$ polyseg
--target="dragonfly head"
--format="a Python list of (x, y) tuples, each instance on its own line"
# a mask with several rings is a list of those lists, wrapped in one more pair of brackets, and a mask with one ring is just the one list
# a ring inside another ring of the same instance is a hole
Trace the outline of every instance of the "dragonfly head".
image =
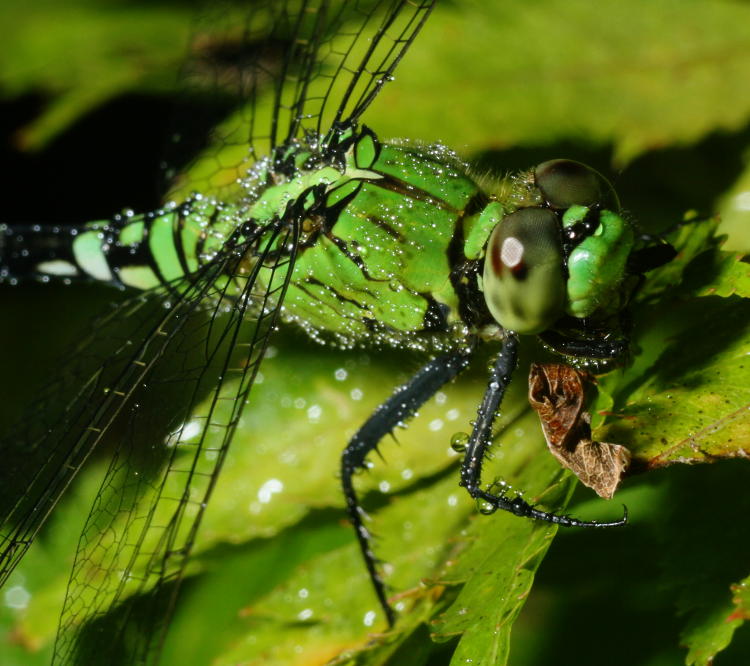
[(531, 205), (525, 205), (502, 217), (490, 235), (485, 254), (483, 285), (485, 300), (491, 315), (504, 328), (520, 334), (536, 334), (557, 351), (575, 357), (612, 360), (626, 355), (629, 345), (622, 333), (622, 315), (641, 277), (634, 269), (633, 257), (641, 251), (632, 225), (621, 215), (618, 198), (610, 183), (598, 172), (579, 162), (559, 159), (541, 163), (526, 180), (526, 186), (532, 190)]

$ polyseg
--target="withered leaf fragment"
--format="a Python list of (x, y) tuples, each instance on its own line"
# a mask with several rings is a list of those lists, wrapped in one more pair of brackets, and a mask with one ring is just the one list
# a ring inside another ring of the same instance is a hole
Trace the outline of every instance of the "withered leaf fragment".
[(630, 453), (627, 448), (621, 445), (595, 441), (591, 440), (590, 415), (586, 410), (586, 390), (594, 381), (590, 374), (565, 364), (535, 364), (531, 366), (529, 378), (529, 402), (539, 415), (544, 435), (549, 449), (562, 465), (573, 472), (583, 484), (591, 488), (601, 497), (611, 500), (630, 462)]

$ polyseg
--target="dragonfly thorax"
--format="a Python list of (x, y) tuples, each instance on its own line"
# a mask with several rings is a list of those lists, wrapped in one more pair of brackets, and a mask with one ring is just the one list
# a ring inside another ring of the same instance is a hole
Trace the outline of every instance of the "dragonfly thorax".
[[(286, 319), (302, 326), (313, 338), (345, 347), (375, 344), (433, 350), (467, 344), (474, 327), (469, 305), (472, 291), (477, 294), (478, 257), (474, 257), (471, 285), (467, 290), (464, 267), (470, 263), (464, 252), (464, 224), (488, 199), (469, 175), (467, 166), (444, 146), (399, 142), (381, 142), (367, 126), (354, 130), (340, 143), (342, 154), (327, 165), (307, 171), (304, 162), (298, 174), (284, 188), (304, 177), (307, 189), (299, 188), (303, 200), (299, 222), (300, 236), (294, 269), (283, 306)], [(282, 200), (273, 186), (259, 201), (258, 208), (268, 215)]]

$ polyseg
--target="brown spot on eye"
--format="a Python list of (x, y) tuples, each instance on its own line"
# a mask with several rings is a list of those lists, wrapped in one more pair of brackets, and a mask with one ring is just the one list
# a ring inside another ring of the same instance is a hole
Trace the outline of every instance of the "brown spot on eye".
[(523, 261), (515, 266), (511, 269), (513, 277), (520, 281), (524, 280), (528, 273), (528, 267)]
[(503, 261), (502, 261), (500, 248), (497, 243), (493, 243), (491, 247), (491, 256), (492, 268), (495, 275), (499, 277), (502, 276), (504, 269)]

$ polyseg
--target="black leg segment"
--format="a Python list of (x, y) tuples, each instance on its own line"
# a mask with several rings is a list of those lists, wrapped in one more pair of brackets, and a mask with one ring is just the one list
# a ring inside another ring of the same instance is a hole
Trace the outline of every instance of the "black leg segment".
[(628, 352), (630, 345), (628, 338), (614, 338), (601, 340), (591, 339), (569, 339), (554, 331), (546, 331), (538, 336), (543, 342), (559, 353), (580, 358), (599, 359), (604, 361), (617, 359), (623, 356)]
[(413, 416), (417, 409), (439, 390), (444, 385), (467, 367), (470, 359), (470, 352), (453, 352), (436, 357), (419, 370), (407, 383), (399, 387), (388, 400), (381, 404), (353, 437), (343, 452), (341, 460), (341, 479), (349, 516), (355, 531), (365, 563), (379, 601), (386, 615), (389, 625), (393, 624), (395, 616), (387, 601), (384, 585), (377, 569), (377, 561), (371, 549), (371, 536), (363, 522), (363, 516), (352, 481), (354, 471), (365, 467), (366, 456), (377, 447), (380, 440), (398, 425)]
[(612, 522), (582, 521), (571, 517), (538, 510), (519, 497), (510, 498), (503, 495), (490, 493), (481, 487), (481, 474), (483, 461), (490, 443), (493, 424), (506, 389), (517, 364), (517, 352), (518, 340), (514, 334), (507, 334), (490, 374), (489, 384), (478, 412), (478, 416), (466, 449), (461, 469), (461, 483), (473, 498), (483, 499), (493, 510), (500, 509), (508, 511), (518, 516), (528, 517), (565, 526), (604, 527), (624, 525), (627, 520), (627, 511), (622, 519)]

